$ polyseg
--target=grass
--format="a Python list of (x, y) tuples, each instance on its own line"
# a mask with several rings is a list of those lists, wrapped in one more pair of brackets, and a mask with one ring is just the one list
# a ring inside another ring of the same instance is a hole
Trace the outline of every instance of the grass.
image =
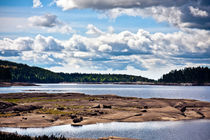
[(53, 135), (49, 136), (43, 135), (45, 136), (40, 136), (32, 137), (25, 135), (19, 135), (15, 133), (10, 133), (0, 132), (0, 140), (66, 140), (66, 138), (62, 136), (58, 137), (57, 137)]
[(16, 113), (0, 113), (0, 117), (9, 117), (16, 116)]
[(40, 102), (65, 102), (74, 101), (78, 101), (81, 99), (52, 99), (44, 97), (32, 97), (34, 98), (29, 98), (15, 99), (0, 99), (0, 100), (12, 103), (25, 103)]

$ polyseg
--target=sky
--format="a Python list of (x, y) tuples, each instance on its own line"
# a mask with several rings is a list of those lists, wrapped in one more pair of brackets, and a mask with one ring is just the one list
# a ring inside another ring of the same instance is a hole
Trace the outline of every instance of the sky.
[(75, 72), (84, 73), (114, 73), (121, 74), (140, 75), (149, 78), (158, 79), (164, 74), (174, 69), (181, 69), (187, 67), (205, 66), (210, 67), (210, 0), (163, 0), (159, 1), (155, 0), (0, 0), (0, 59), (12, 61), (27, 64), (31, 66), (37, 66), (51, 70), (55, 72), (62, 72), (71, 73)]

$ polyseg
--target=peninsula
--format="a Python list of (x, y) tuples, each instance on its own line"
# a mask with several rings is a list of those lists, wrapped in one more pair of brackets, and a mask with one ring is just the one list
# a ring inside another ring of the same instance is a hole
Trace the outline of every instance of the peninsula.
[(210, 119), (210, 103), (208, 102), (194, 100), (184, 99), (167, 99), (155, 98), (145, 99), (133, 97), (122, 97), (114, 95), (89, 95), (77, 93), (48, 94), (46, 93), (13, 93), (11, 94), (0, 94), (0, 127), (19, 127), (23, 128), (32, 127), (43, 127), (61, 125), (66, 124), (70, 124), (76, 126), (99, 123), (114, 122), (133, 122), (156, 121), (173, 121), (180, 120), (203, 119)]

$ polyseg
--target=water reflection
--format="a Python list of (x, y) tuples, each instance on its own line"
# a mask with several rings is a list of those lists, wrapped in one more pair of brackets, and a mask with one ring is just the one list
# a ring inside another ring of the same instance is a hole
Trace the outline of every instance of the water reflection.
[(70, 125), (55, 126), (51, 127), (41, 128), (29, 128), (25, 129), (15, 128), (0, 128), (0, 131), (13, 132), (17, 132), (18, 134), (25, 135), (35, 136), (46, 135), (50, 135), (52, 134), (58, 136), (72, 137), (81, 138), (95, 138), (111, 136), (127, 137), (134, 138), (140, 138), (144, 140), (160, 140), (164, 139), (171, 140), (205, 140), (210, 139), (210, 120), (198, 120), (194, 121), (164, 121), (166, 122), (160, 121), (135, 123), (123, 123), (119, 122), (94, 124), (92, 125), (87, 125), (80, 127), (74, 127)]
[(210, 103), (210, 96), (209, 92), (210, 90), (210, 86), (168, 86), (146, 85), (124, 85), (104, 84), (38, 84), (41, 86), (23, 87), (6, 87), (0, 88), (0, 93), (4, 93), (31, 92), (38, 92), (57, 93), (76, 92), (90, 94), (116, 94), (122, 96), (128, 96), (146, 98), (150, 98), (154, 97), (159, 98), (174, 98), (181, 99), (179, 98), (189, 99), (193, 99), (205, 101), (209, 101)]

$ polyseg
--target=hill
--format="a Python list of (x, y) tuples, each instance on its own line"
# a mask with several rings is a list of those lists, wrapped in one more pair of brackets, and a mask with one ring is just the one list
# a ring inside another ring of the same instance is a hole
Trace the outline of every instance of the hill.
[(128, 75), (118, 74), (91, 74), (71, 73), (72, 74), (66, 73), (57, 73), (41, 68), (37, 67), (29, 66), (25, 64), (20, 64), (8, 61), (6, 61), (0, 60), (0, 81), (21, 82), (45, 83), (49, 83), (68, 82), (140, 82), (151, 82), (155, 80), (153, 80), (139, 76)]
[(193, 67), (191, 68), (187, 68), (179, 70), (173, 70), (168, 73), (163, 75), (161, 79), (158, 80), (158, 82), (171, 83), (210, 83), (210, 69), (207, 67)]

